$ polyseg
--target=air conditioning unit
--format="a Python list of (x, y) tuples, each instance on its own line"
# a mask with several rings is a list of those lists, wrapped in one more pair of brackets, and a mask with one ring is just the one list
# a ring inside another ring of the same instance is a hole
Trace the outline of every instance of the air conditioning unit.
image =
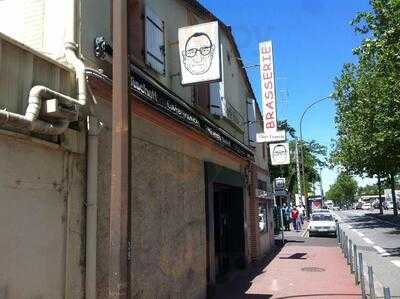
[(67, 120), (71, 122), (78, 120), (78, 113), (79, 113), (77, 105), (69, 103), (63, 100), (56, 98), (44, 100), (42, 110), (42, 116), (47, 119), (51, 120), (52, 119), (60, 119)]

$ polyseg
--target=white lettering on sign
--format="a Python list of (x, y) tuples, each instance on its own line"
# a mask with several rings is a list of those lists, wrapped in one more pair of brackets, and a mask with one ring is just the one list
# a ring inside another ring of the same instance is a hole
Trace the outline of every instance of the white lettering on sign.
[(274, 76), (273, 58), (272, 41), (266, 41), (259, 44), (260, 60), (261, 82), (262, 97), (264, 128), (264, 133), (271, 131), (275, 132), (277, 129), (276, 108)]

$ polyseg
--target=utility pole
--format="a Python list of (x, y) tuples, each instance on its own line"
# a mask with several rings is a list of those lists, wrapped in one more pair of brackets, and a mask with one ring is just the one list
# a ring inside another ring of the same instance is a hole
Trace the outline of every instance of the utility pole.
[(130, 108), (128, 101), (128, 70), (127, 15), (128, 11), (127, 0), (112, 0), (113, 16), (112, 20), (113, 28), (113, 69), (112, 104), (112, 146), (111, 169), (111, 196), (110, 200), (109, 241), (109, 253), (108, 286), (109, 290), (108, 298), (121, 298), (125, 299), (129, 298), (129, 267), (128, 263), (129, 225), (129, 215), (130, 211), (129, 206), (130, 190), (129, 186), (130, 176), (130, 161), (129, 157), (130, 131), (130, 124), (129, 120)]
[(379, 203), (380, 214), (383, 214), (383, 200), (382, 196), (381, 181), (381, 177), (378, 173), (377, 177), (378, 181), (377, 183), (378, 185)]
[(300, 167), (299, 158), (298, 143), (298, 139), (296, 138), (295, 148), (296, 164), (297, 182), (297, 184), (298, 194), (300, 198), (300, 202), (303, 206), (305, 204), (304, 199), (302, 195), (303, 193), (301, 187)]

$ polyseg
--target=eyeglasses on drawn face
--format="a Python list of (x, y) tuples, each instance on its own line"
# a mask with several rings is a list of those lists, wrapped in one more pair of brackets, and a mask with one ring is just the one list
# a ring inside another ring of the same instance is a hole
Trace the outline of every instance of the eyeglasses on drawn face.
[(200, 48), (195, 48), (187, 49), (185, 52), (185, 56), (188, 57), (194, 57), (199, 51), (202, 56), (206, 56), (210, 54), (212, 47), (213, 46), (205, 46)]

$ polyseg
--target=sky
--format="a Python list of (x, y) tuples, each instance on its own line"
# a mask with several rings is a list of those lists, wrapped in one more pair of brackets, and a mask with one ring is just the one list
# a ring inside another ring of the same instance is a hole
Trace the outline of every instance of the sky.
[[(356, 58), (352, 53), (352, 49), (358, 46), (363, 37), (354, 32), (350, 22), (356, 16), (357, 12), (370, 10), (368, 0), (256, 0), (249, 1), (228, 0), (199, 0), (205, 6), (227, 25), (231, 27), (245, 65), (251, 65), (259, 63), (258, 43), (269, 39), (273, 42), (275, 79), (279, 120), (288, 119), (290, 125), (298, 131), (300, 117), (305, 108), (311, 103), (330, 94), (333, 90), (333, 82), (336, 76), (340, 75), (343, 64), (349, 62), (356, 62)], [(328, 99), (316, 105), (306, 113), (303, 122), (303, 139), (308, 140), (315, 140), (329, 148), (336, 136), (335, 121), (335, 104)], [(258, 67), (246, 69), (259, 104), (261, 104), (260, 72)], [(337, 175), (337, 170), (322, 169), (322, 182), (325, 193), (334, 182)], [(375, 182), (371, 179), (355, 178), (361, 186)]]

